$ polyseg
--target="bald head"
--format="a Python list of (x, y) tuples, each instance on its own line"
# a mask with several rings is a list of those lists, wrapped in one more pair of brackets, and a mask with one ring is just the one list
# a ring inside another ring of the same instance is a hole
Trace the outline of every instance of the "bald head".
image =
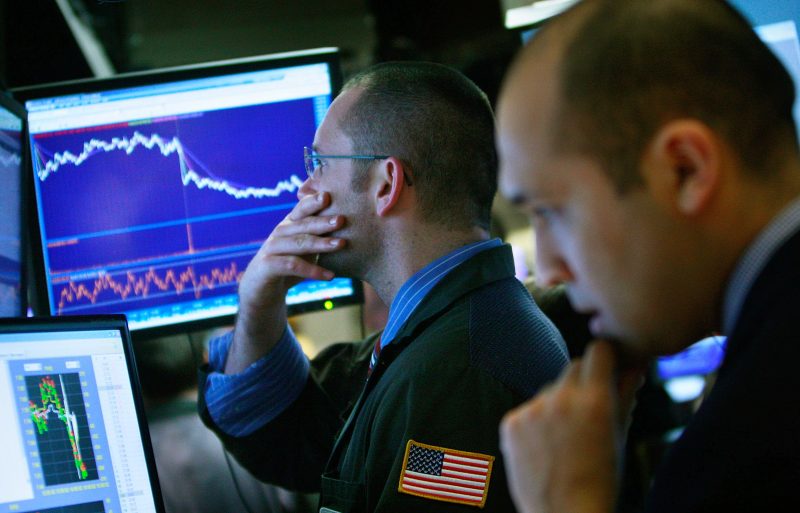
[(784, 205), (800, 194), (800, 169), (792, 110), (795, 89), (786, 71), (740, 16), (721, 0), (584, 0), (546, 26), (519, 57), (505, 83), (498, 106), (497, 141), (500, 159), (500, 187), (503, 194), (530, 214), (536, 240), (536, 275), (542, 285), (565, 283), (570, 300), (578, 311), (590, 314), (593, 334), (617, 339), (637, 354), (662, 354), (678, 350), (718, 328), (719, 306), (725, 282), (743, 250)]
[(553, 74), (553, 125), (549, 135), (561, 150), (596, 158), (621, 191), (641, 181), (637, 169), (643, 150), (661, 126), (675, 119), (697, 119), (722, 136), (741, 161), (743, 169), (765, 179), (778, 168), (787, 151), (797, 153), (796, 129), (792, 115), (795, 88), (786, 70), (753, 31), (746, 20), (723, 0), (585, 0), (549, 23), (520, 55), (508, 81), (525, 74), (530, 88), (540, 87), (535, 75)]

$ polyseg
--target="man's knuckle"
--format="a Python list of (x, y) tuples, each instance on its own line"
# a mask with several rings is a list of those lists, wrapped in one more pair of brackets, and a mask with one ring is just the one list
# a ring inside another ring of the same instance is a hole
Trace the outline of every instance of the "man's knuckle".
[(287, 257), (285, 260), (285, 267), (287, 271), (291, 272), (295, 272), (299, 270), (300, 263), (298, 258), (294, 257)]

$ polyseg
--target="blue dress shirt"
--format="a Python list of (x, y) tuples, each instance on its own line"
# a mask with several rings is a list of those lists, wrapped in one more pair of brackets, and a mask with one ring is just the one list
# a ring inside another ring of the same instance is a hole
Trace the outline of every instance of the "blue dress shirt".
[[(302, 392), (308, 377), (309, 362), (288, 325), (277, 345), (267, 354), (240, 373), (232, 375), (222, 374), (232, 339), (232, 332), (211, 341), (209, 345), (209, 365), (211, 372), (208, 378), (205, 393), (208, 410), (217, 425), (225, 432), (233, 436), (246, 436), (271, 421), (291, 405)], [(435, 260), (416, 273), (400, 288), (391, 305), (387, 325), (381, 337), (381, 347), (388, 345), (419, 304), (439, 281), (457, 266), (479, 253), (503, 245), (499, 238), (468, 244)]]

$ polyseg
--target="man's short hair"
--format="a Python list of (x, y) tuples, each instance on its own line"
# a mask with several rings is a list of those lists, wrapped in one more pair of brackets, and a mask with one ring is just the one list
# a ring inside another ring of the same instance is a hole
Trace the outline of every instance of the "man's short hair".
[[(457, 71), (439, 64), (416, 62), (392, 62), (373, 66), (352, 77), (342, 90), (361, 89), (360, 96), (343, 119), (340, 128), (351, 139), (354, 153), (390, 155), (399, 158), (410, 170), (409, 176), (420, 202), (420, 214), (424, 220), (457, 229), (476, 225), (489, 229), (490, 212), (497, 185), (497, 158), (494, 143), (494, 118), (488, 98), (474, 83)], [(365, 173), (357, 173), (353, 186), (357, 189), (363, 186)]]
[[(776, 171), (783, 152), (790, 148), (797, 152), (796, 128), (792, 115), (795, 91), (791, 77), (775, 56), (753, 31), (745, 18), (723, 0), (585, 0), (563, 18), (571, 34), (565, 38), (559, 67), (560, 107), (554, 142), (561, 150), (572, 151), (597, 158), (621, 192), (643, 180), (638, 170), (643, 151), (661, 126), (672, 120), (683, 118), (697, 119), (719, 133), (738, 156), (746, 169), (758, 177), (768, 178)], [(558, 19), (539, 34), (547, 38), (560, 38)]]

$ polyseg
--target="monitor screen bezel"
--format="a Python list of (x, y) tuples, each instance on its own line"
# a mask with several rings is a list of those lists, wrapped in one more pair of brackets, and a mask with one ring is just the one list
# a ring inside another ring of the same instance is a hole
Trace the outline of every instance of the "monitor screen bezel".
[[(52, 97), (73, 95), (190, 80), (309, 64), (325, 63), (329, 66), (333, 98), (337, 95), (343, 85), (340, 64), (340, 51), (336, 48), (330, 47), (214, 62), (119, 75), (109, 78), (80, 80), (40, 85), (14, 89), (13, 94), (23, 105), (26, 101)], [(34, 309), (37, 314), (53, 315), (48, 297), (44, 252), (39, 227), (40, 223), (32, 171), (27, 171), (30, 182), (27, 202), (34, 205), (31, 211), (31, 232), (35, 295)], [(231, 314), (131, 330), (136, 338), (147, 338), (196, 331), (232, 324), (236, 314)], [(289, 305), (287, 309), (289, 315), (329, 309), (363, 302), (363, 289), (359, 280), (351, 278), (353, 294), (340, 298), (324, 299)]]
[(0, 105), (21, 120), (20, 142), (21, 162), (19, 170), (19, 197), (20, 259), (20, 304), (16, 316), (26, 317), (29, 304), (29, 290), (30, 226), (29, 222), (31, 210), (31, 205), (29, 188), (31, 171), (28, 166), (29, 162), (28, 157), (29, 153), (27, 127), (27, 114), (22, 105), (7, 95), (4, 91), (0, 91)]
[(0, 334), (17, 333), (84, 331), (108, 330), (119, 331), (125, 356), (136, 415), (143, 447), (145, 459), (156, 509), (157, 513), (165, 513), (165, 509), (152, 445), (150, 437), (138, 372), (136, 366), (131, 334), (128, 328), (126, 316), (120, 314), (109, 314), (105, 315), (90, 315), (46, 316), (23, 318), (0, 318)]

